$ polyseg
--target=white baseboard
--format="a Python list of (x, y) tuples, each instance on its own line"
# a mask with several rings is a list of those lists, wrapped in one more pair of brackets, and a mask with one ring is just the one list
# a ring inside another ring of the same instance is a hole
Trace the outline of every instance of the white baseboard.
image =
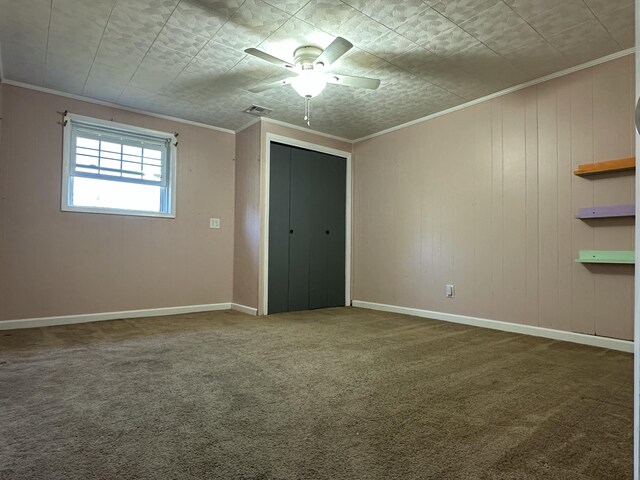
[(352, 306), (375, 310), (404, 314), (449, 322), (498, 330), (576, 343), (632, 353), (635, 345), (630, 341), (551, 329), (547, 328), (524, 325), (461, 315), (430, 311), (406, 307), (388, 305), (363, 301), (353, 300)]
[(231, 305), (231, 309), (243, 313), (254, 316), (257, 316), (257, 308), (250, 307), (239, 304), (233, 303)]
[(33, 318), (12, 320), (0, 321), (0, 330), (32, 328), (59, 325), (94, 322), (118, 319), (148, 317), (172, 315), (190, 313), (224, 310), (231, 310), (231, 303), (221, 303), (219, 304), (211, 304), (136, 310), (125, 311), (62, 316)]

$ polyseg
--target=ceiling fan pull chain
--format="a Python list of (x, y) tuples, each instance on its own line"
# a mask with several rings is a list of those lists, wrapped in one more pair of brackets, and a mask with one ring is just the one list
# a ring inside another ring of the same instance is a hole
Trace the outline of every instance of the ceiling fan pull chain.
[(310, 101), (311, 97), (307, 96), (305, 98), (305, 112), (304, 119), (306, 122), (309, 127), (310, 125)]

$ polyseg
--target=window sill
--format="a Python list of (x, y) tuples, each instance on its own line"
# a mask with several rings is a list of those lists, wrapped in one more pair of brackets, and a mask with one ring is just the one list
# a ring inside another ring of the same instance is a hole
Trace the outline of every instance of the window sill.
[(163, 213), (143, 211), (139, 211), (116, 209), (85, 207), (64, 206), (60, 208), (62, 212), (88, 213), (95, 214), (101, 214), (114, 215), (127, 216), (150, 217), (176, 219), (175, 213)]

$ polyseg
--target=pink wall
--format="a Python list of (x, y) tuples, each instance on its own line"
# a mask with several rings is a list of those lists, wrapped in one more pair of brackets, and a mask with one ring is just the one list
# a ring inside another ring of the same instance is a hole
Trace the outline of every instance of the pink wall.
[[(634, 59), (632, 55), (358, 143), (354, 147), (354, 299), (625, 339), (633, 337), (633, 266), (589, 266), (574, 262), (580, 249), (634, 249), (634, 225), (628, 218), (584, 222), (573, 217), (579, 207), (634, 202), (634, 175), (612, 175), (584, 179), (571, 174), (576, 165), (634, 155), (633, 107), (635, 94)], [(455, 283), (456, 297), (450, 300), (444, 296), (445, 283)]]
[[(579, 206), (634, 202), (634, 177), (617, 174), (589, 180), (571, 175), (577, 164), (633, 155), (634, 67), (629, 56), (356, 144), (356, 145), (263, 121), (235, 135), (0, 84), (1, 139), (0, 150), (0, 320), (230, 302), (258, 308), (264, 287), (261, 275), (265, 182), (264, 159), (267, 132), (354, 153), (353, 299), (622, 338), (632, 338), (633, 268), (628, 266), (585, 266), (573, 261), (579, 249), (632, 249), (634, 228), (630, 220), (606, 220), (588, 223), (572, 218)], [(60, 211), (62, 129), (57, 123), (63, 110), (159, 130), (180, 132), (176, 219), (86, 214)], [(444, 283), (456, 284), (456, 299), (444, 299)], [(208, 218), (221, 217), (221, 230), (208, 229)]]
[[(16, 87), (4, 85), (3, 134), (0, 150), (1, 175), (0, 230), (0, 320), (230, 302), (232, 297), (234, 210), (234, 135)], [(62, 133), (60, 112), (65, 110), (75, 113), (153, 129), (180, 133), (177, 164), (177, 215), (175, 219), (60, 212)], [(222, 228), (214, 231), (208, 228), (208, 217), (221, 217)]]
[(258, 298), (258, 274), (260, 227), (260, 211), (259, 207), (260, 183), (260, 137), (261, 127), (259, 122), (236, 134), (235, 189), (235, 239), (234, 262), (233, 302), (248, 307), (257, 308)]

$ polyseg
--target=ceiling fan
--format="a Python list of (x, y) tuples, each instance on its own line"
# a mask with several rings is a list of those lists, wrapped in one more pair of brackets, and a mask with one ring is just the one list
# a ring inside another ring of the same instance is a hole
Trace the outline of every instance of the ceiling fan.
[(352, 43), (341, 37), (337, 37), (325, 50), (314, 46), (301, 46), (294, 51), (294, 63), (291, 63), (254, 48), (245, 49), (246, 53), (295, 73), (297, 75), (275, 82), (259, 85), (249, 90), (253, 93), (258, 93), (273, 88), (291, 85), (297, 93), (305, 99), (305, 113), (304, 120), (310, 125), (310, 99), (320, 94), (328, 83), (359, 88), (376, 89), (380, 84), (380, 80), (363, 77), (352, 76), (326, 72), (330, 67), (353, 47)]

